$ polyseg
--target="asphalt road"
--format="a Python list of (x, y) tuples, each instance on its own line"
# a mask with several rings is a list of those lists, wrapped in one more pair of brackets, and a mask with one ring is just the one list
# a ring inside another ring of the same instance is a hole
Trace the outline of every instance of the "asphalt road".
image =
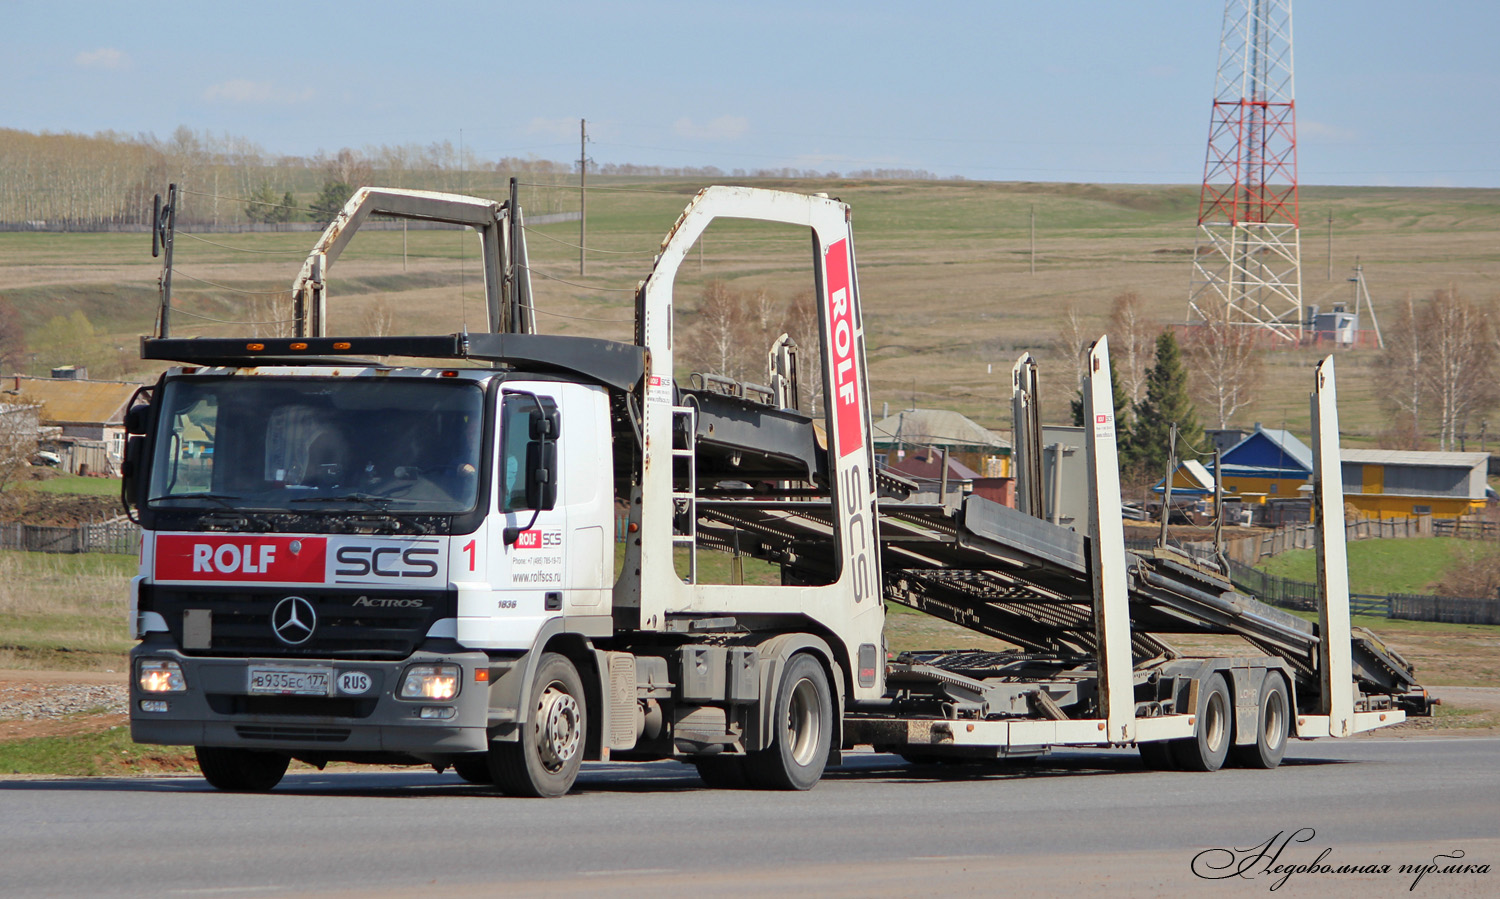
[[(172, 896), (245, 897), (319, 895), (741, 895), (750, 891), (800, 895), (1170, 895), (1174, 894), (1303, 896), (1500, 895), (1500, 738), (1329, 741), (1293, 744), (1282, 768), (1272, 772), (1227, 769), (1210, 775), (1144, 771), (1134, 751), (1063, 752), (1024, 768), (913, 767), (891, 756), (853, 755), (809, 794), (715, 791), (702, 788), (692, 768), (674, 763), (587, 765), (575, 794), (553, 801), (507, 799), (430, 770), (291, 774), (271, 795), (222, 795), (197, 778), (0, 779), (0, 896)], [(1273, 893), (1279, 875), (1267, 867), (1311, 863), (1327, 866), (1389, 864), (1391, 873), (1294, 873)], [(1436, 863), (1493, 866), (1496, 871), (1416, 875), (1397, 873), (1402, 864), (1429, 864), (1457, 851)], [(1270, 852), (1242, 851), (1270, 842)]]

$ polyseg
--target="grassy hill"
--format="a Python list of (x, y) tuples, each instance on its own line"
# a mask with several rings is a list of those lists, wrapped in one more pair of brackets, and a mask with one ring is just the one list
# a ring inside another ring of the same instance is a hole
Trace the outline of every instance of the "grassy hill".
[[(1113, 296), (1128, 289), (1140, 294), (1148, 315), (1164, 324), (1185, 319), (1195, 231), (1196, 187), (844, 180), (753, 183), (838, 197), (852, 204), (875, 408), (917, 405), (955, 409), (993, 427), (1008, 428), (1009, 368), (1020, 351), (1031, 350), (1042, 362), (1044, 417), (1062, 421), (1072, 389), (1072, 363), (1052, 347), (1060, 309), (1075, 303), (1102, 331)], [(1324, 305), (1352, 298), (1347, 278), (1357, 257), (1384, 321), (1394, 322), (1395, 303), (1453, 286), (1477, 301), (1492, 300), (1500, 273), (1500, 190), (1309, 187), (1302, 190), (1304, 303)], [(149, 257), (147, 234), (0, 234), (0, 295), (18, 308), (35, 350), (34, 368), (72, 360), (73, 346), (38, 345), (36, 337), (53, 316), (82, 309), (97, 331), (90, 361), (96, 374), (147, 377), (153, 369), (133, 359), (137, 339), (153, 325), (160, 261)], [(531, 227), (532, 277), (545, 331), (629, 339), (632, 289), (649, 268), (661, 241), (701, 180), (590, 179), (587, 276), (578, 274), (577, 223)], [(354, 332), (371, 309), (381, 305), (394, 315), (397, 329), (445, 332), (480, 325), (483, 304), (475, 238), (454, 231), (364, 232), (331, 271), (331, 330)], [(176, 248), (177, 333), (227, 335), (248, 330), (212, 320), (267, 321), (283, 317), (254, 293), (286, 290), (315, 234), (182, 234)], [(712, 278), (785, 297), (810, 287), (807, 237), (796, 229), (719, 221), (681, 268), (679, 309), (690, 308), (702, 283)], [(1306, 436), (1311, 368), (1318, 353), (1295, 350), (1268, 354), (1265, 387), (1235, 424), (1284, 426)], [(1339, 356), (1341, 415), (1349, 443), (1371, 440), (1385, 425), (1370, 353)], [(521, 201), (529, 210), (576, 208), (577, 190), (526, 184)], [(474, 175), (468, 192), (503, 198), (506, 185)], [(1034, 210), (1036, 226), (1035, 274), (1031, 273), (1029, 227)], [(1332, 215), (1332, 279), (1328, 277), (1328, 216)]]

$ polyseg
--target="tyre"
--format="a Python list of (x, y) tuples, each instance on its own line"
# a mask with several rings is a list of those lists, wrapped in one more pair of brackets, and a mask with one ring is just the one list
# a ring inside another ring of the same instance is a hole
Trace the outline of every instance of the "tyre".
[(746, 774), (744, 756), (709, 756), (692, 760), (698, 774), (706, 786), (715, 789), (744, 789), (749, 785)]
[(1289, 695), (1283, 676), (1275, 672), (1268, 672), (1261, 690), (1257, 717), (1256, 742), (1252, 744), (1233, 746), (1231, 752), (1233, 762), (1241, 767), (1264, 769), (1275, 769), (1281, 762), (1287, 747), (1291, 717)]
[(1223, 674), (1215, 673), (1202, 682), (1199, 694), (1195, 737), (1171, 741), (1171, 756), (1177, 768), (1184, 770), (1206, 772), (1215, 771), (1222, 767), (1230, 749), (1233, 733), (1233, 705)]
[(1144, 766), (1149, 770), (1175, 770), (1176, 766), (1172, 756), (1171, 741), (1156, 741), (1137, 744)]
[(483, 752), (470, 755), (458, 756), (452, 761), (452, 770), (465, 781), (472, 784), (487, 785), (493, 784), (494, 780), (490, 771), (488, 755)]
[(289, 765), (290, 758), (271, 752), (234, 748), (196, 746), (195, 753), (201, 772), (210, 785), (220, 790), (234, 792), (264, 792), (273, 789), (282, 779)]
[(558, 653), (544, 653), (539, 661), (529, 698), (529, 716), (517, 742), (493, 742), (489, 754), (490, 773), (497, 787), (506, 794), (534, 798), (551, 798), (565, 795), (575, 783), (586, 744), (587, 712), (581, 680), (572, 662)]
[(828, 679), (821, 665), (810, 654), (800, 653), (791, 658), (783, 670), (774, 702), (772, 721), (771, 745), (746, 757), (745, 770), (751, 785), (767, 789), (792, 790), (809, 790), (822, 778), (830, 749), (833, 727), (833, 706)]

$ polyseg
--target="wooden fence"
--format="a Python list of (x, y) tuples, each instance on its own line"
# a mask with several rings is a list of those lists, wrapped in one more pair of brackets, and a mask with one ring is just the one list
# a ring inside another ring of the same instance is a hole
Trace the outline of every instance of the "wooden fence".
[(11, 523), (0, 524), (0, 549), (56, 553), (102, 552), (137, 555), (140, 547), (140, 529), (129, 520), (119, 519), (100, 523), (88, 523), (73, 527), (57, 527)]

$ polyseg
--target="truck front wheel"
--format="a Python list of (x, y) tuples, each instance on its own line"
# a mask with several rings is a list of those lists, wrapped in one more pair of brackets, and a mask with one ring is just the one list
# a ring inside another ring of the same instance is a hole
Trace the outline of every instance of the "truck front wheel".
[(808, 790), (822, 778), (829, 753), (833, 728), (833, 707), (828, 679), (821, 665), (810, 654), (800, 653), (791, 658), (781, 676), (772, 717), (772, 745), (750, 755), (745, 761), (745, 774), (752, 785), (770, 789)]
[(236, 748), (195, 746), (195, 754), (201, 772), (210, 785), (220, 790), (234, 792), (262, 792), (271, 790), (281, 781), (288, 767), (290, 758), (275, 753)]
[(586, 740), (587, 712), (582, 682), (572, 662), (560, 653), (545, 653), (539, 661), (530, 694), (528, 722), (523, 726), (518, 742), (492, 742), (489, 755), (490, 770), (498, 789), (509, 795), (550, 799), (566, 794), (574, 784), (581, 764)]

